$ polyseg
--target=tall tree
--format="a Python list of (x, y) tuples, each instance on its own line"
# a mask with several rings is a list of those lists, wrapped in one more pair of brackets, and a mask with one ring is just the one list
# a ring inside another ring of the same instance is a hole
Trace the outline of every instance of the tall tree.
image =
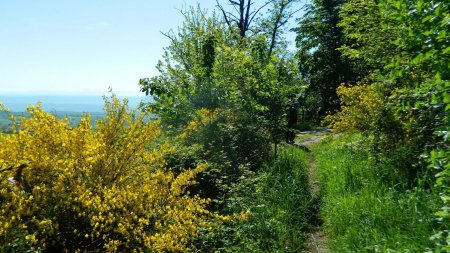
[(233, 32), (224, 28), (227, 24), (215, 16), (208, 17), (200, 10), (193, 9), (185, 14), (185, 23), (176, 31), (166, 35), (172, 40), (165, 53), (164, 58), (158, 65), (160, 74), (154, 77), (140, 80), (141, 88), (147, 95), (152, 95), (155, 101), (151, 106), (156, 114), (161, 118), (164, 125), (181, 129), (198, 118), (198, 111), (206, 109), (211, 114), (210, 120), (199, 133), (196, 144), (201, 144), (204, 148), (205, 159), (210, 161), (214, 159), (224, 167), (225, 162), (216, 160), (222, 153), (235, 169), (244, 164), (253, 167), (263, 160), (271, 149), (267, 143), (277, 143), (281, 138), (280, 133), (282, 128), (283, 106), (289, 92), (296, 93), (295, 89), (301, 82), (294, 69), (293, 61), (288, 59), (281, 60), (275, 56), (267, 58), (268, 43), (264, 35), (254, 35), (245, 39), (245, 43), (236, 43)]
[(300, 2), (298, 0), (277, 0), (273, 1), (269, 12), (266, 18), (262, 19), (260, 26), (263, 31), (267, 37), (269, 47), (267, 53), (268, 58), (272, 55), (278, 43), (280, 43), (281, 37), (285, 31), (286, 25), (301, 8), (295, 5)]
[(213, 110), (217, 108), (219, 103), (223, 98), (223, 92), (220, 91), (220, 87), (215, 86), (211, 79), (217, 46), (223, 44), (231, 45), (234, 44), (230, 41), (231, 35), (217, 16), (207, 17), (205, 11), (200, 9), (191, 8), (183, 13), (185, 20), (182, 26), (176, 31), (172, 30), (165, 34), (171, 41), (163, 56), (163, 60), (159, 61), (157, 68), (161, 74), (150, 78), (144, 78), (140, 80), (141, 89), (148, 95), (152, 95), (155, 102), (152, 106), (154, 111), (162, 117), (167, 125), (179, 126), (184, 125), (195, 118), (193, 111), (203, 108)]
[(336, 92), (336, 88), (342, 83), (354, 82), (357, 78), (350, 63), (342, 54), (338, 49), (343, 45), (343, 36), (342, 29), (338, 25), (340, 20), (339, 9), (345, 0), (314, 0), (307, 7), (307, 11), (304, 17), (300, 20), (299, 27), (294, 29), (297, 33), (296, 43), (299, 50), (297, 54), (299, 65), (299, 72), (309, 81), (309, 88), (308, 92), (309, 96), (316, 96), (319, 100), (314, 107), (321, 107), (317, 113), (321, 116), (339, 109), (339, 101)]

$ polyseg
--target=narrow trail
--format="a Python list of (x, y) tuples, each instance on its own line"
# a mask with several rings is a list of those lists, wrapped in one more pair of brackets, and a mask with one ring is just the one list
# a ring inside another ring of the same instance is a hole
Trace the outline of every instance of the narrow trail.
[[(312, 153), (310, 152), (314, 144), (318, 142), (323, 138), (331, 133), (330, 129), (323, 128), (313, 130), (301, 132), (296, 135), (295, 144), (300, 148), (307, 151), (308, 173), (308, 182), (311, 194), (314, 201), (317, 206), (317, 213), (320, 209), (320, 198), (319, 194), (320, 189), (316, 166), (315, 159)], [(309, 235), (309, 240), (306, 246), (306, 249), (301, 252), (303, 253), (311, 252), (314, 253), (320, 253), (327, 252), (327, 238), (323, 230), (323, 228), (320, 224), (318, 216), (320, 214), (316, 213), (317, 217), (313, 219), (317, 220), (314, 226)]]

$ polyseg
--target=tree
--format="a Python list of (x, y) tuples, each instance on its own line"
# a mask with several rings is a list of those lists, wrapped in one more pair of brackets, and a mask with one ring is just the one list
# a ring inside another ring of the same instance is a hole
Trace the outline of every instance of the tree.
[(179, 126), (186, 125), (189, 121), (194, 120), (195, 115), (194, 111), (204, 108), (215, 110), (219, 105), (223, 99), (223, 92), (221, 88), (215, 85), (212, 81), (212, 72), (215, 59), (215, 52), (218, 46), (222, 44), (233, 45), (231, 40), (232, 34), (224, 26), (216, 16), (206, 17), (206, 13), (198, 7), (197, 9), (191, 8), (186, 12), (183, 13), (185, 20), (183, 25), (175, 32), (172, 30), (165, 34), (171, 41), (163, 56), (163, 60), (158, 63), (157, 68), (161, 75), (150, 78), (144, 78), (140, 80), (141, 89), (148, 95), (152, 95), (155, 102), (152, 106), (155, 112), (162, 118), (165, 125)]
[(251, 30), (253, 21), (257, 17), (261, 10), (271, 3), (267, 1), (258, 7), (254, 7), (254, 0), (226, 0), (231, 7), (232, 11), (229, 11), (224, 8), (222, 4), (220, 4), (219, 0), (216, 0), (217, 6), (222, 13), (224, 19), (230, 30), (234, 30), (235, 24), (239, 31), (239, 35), (242, 39), (248, 37), (248, 31)]
[[(254, 35), (245, 39), (245, 44), (235, 40), (235, 32), (224, 28), (227, 24), (214, 14), (208, 17), (201, 9), (192, 9), (185, 13), (185, 22), (177, 31), (169, 34), (171, 42), (164, 55), (164, 60), (158, 66), (160, 75), (140, 81), (142, 91), (153, 96), (155, 102), (149, 105), (160, 118), (165, 128), (174, 130), (173, 138), (187, 126), (198, 126), (195, 131), (190, 132), (187, 138), (181, 140), (179, 146), (193, 148), (185, 153), (191, 154), (190, 161), (208, 161), (216, 170), (207, 181), (209, 189), (207, 193), (209, 197), (216, 197), (219, 190), (215, 191), (213, 187), (227, 185), (240, 176), (244, 169), (257, 169), (271, 152), (271, 144), (279, 143), (282, 136), (284, 105), (289, 93), (299, 93), (296, 89), (302, 82), (293, 67), (293, 61), (289, 59), (282, 60), (274, 54), (268, 59), (268, 43), (264, 34)], [(209, 114), (208, 121), (202, 121), (204, 113)], [(178, 155), (184, 158), (183, 154)]]
[(400, 37), (400, 28), (395, 17), (391, 15), (385, 10), (385, 6), (381, 4), (376, 0), (347, 0), (339, 12), (341, 19), (338, 25), (344, 34), (343, 45), (338, 49), (345, 56), (354, 61), (363, 68), (367, 69), (363, 74), (368, 75), (376, 71), (384, 72), (385, 68), (391, 61), (394, 56), (401, 52), (393, 42)]
[(299, 0), (278, 0), (273, 2), (269, 12), (266, 18), (262, 20), (261, 24), (261, 28), (264, 32), (268, 39), (269, 49), (268, 47), (267, 57), (270, 58), (275, 50), (277, 44), (280, 42), (281, 36), (283, 33), (286, 25), (301, 8), (294, 9), (295, 4), (299, 2)]
[(316, 113), (323, 117), (327, 112), (336, 111), (339, 107), (339, 101), (336, 92), (336, 88), (342, 83), (354, 83), (358, 78), (350, 61), (344, 57), (338, 49), (343, 45), (343, 36), (342, 29), (338, 25), (340, 20), (339, 13), (339, 8), (343, 5), (344, 0), (315, 0), (307, 6), (307, 11), (305, 15), (299, 22), (299, 27), (294, 29), (297, 33), (296, 43), (299, 50), (297, 54), (299, 65), (299, 71), (309, 83), (308, 96), (317, 97), (318, 99), (317, 104), (310, 107), (321, 108)]
[[(266, 58), (270, 58), (282, 35), (287, 22), (301, 9), (299, 8), (295, 9), (295, 4), (301, 1), (297, 0), (283, 0), (267, 1), (263, 3), (258, 7), (254, 7), (256, 1), (248, 0), (241, 0), (237, 1), (231, 0), (227, 0), (231, 10), (233, 11), (227, 11), (223, 5), (217, 0), (216, 0), (218, 9), (220, 10), (226, 23), (231, 30), (234, 30), (236, 25), (241, 39), (262, 34), (266, 36), (268, 43)], [(260, 15), (263, 10), (268, 9), (266, 15)], [(251, 35), (247, 32), (252, 31)]]

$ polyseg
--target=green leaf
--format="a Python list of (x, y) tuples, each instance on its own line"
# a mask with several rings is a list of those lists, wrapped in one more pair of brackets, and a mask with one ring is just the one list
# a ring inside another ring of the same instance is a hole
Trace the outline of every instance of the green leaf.
[(449, 46), (443, 50), (443, 54), (450, 54), (450, 46)]

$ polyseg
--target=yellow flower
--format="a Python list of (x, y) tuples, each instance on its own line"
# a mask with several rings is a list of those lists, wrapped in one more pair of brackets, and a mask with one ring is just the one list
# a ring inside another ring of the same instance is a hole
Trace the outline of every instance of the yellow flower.
[[(101, 242), (95, 247), (108, 252), (113, 252), (119, 249), (126, 251), (152, 249), (157, 252), (166, 252), (170, 251), (185, 252), (189, 246), (190, 238), (196, 236), (199, 227), (210, 227), (209, 218), (214, 217), (206, 208), (210, 200), (188, 195), (185, 188), (194, 184), (196, 175), (206, 169), (207, 165), (203, 164), (192, 170), (185, 171), (177, 175), (166, 168), (165, 155), (175, 150), (167, 144), (149, 150), (149, 146), (161, 133), (159, 121), (146, 121), (148, 115), (142, 112), (130, 110), (126, 104), (120, 102), (114, 97), (105, 104), (106, 115), (104, 120), (99, 121), (95, 129), (91, 126), (90, 118), (87, 114), (76, 127), (72, 127), (67, 120), (61, 120), (45, 112), (38, 106), (29, 107), (30, 117), (15, 119), (17, 124), (12, 134), (0, 136), (0, 167), (27, 165), (22, 170), (22, 179), (26, 182), (17, 189), (7, 183), (7, 178), (14, 176), (15, 170), (0, 174), (0, 196), (7, 201), (0, 202), (0, 243), (7, 244), (16, 240), (19, 232), (35, 248), (39, 247), (44, 250), (53, 242), (69, 243), (81, 247), (73, 251), (83, 251), (93, 242)], [(203, 122), (199, 121), (189, 125), (192, 131)], [(206, 114), (209, 120), (214, 113), (201, 110), (200, 115)]]

